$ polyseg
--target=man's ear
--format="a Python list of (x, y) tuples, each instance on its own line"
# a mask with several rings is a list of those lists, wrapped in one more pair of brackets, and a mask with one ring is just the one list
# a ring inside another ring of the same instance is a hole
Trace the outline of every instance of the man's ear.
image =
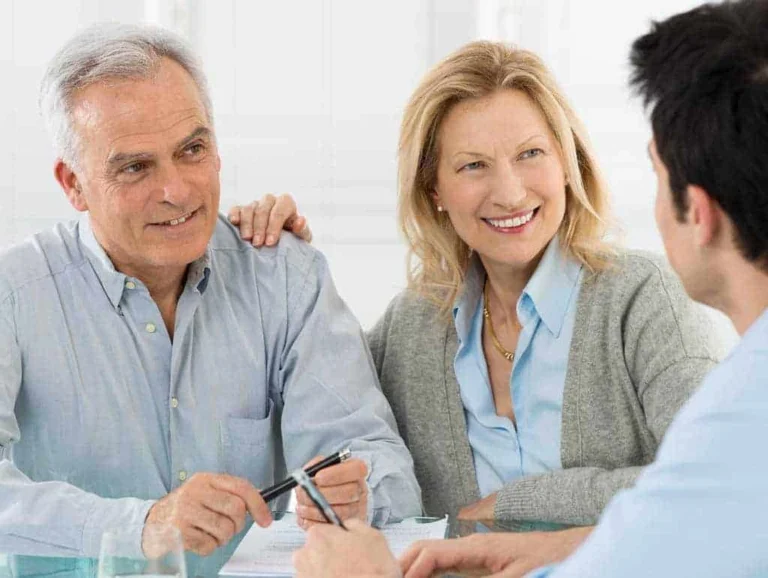
[(54, 176), (64, 191), (71, 205), (78, 211), (83, 212), (88, 210), (87, 202), (82, 192), (82, 188), (79, 180), (75, 172), (61, 159), (57, 159), (54, 168)]
[(686, 219), (694, 228), (694, 241), (698, 247), (705, 247), (711, 245), (722, 229), (723, 225), (722, 220), (724, 215), (718, 203), (702, 188), (696, 185), (689, 185), (686, 190), (688, 205)]

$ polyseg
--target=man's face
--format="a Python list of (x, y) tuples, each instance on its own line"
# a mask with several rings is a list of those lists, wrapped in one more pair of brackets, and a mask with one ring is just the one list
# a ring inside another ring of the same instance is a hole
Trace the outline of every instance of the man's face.
[(164, 58), (155, 75), (147, 79), (137, 80), (130, 79), (96, 83), (80, 91), (74, 98), (74, 123), (80, 145), (78, 169), (74, 188), (80, 191), (69, 198), (77, 210), (88, 210), (95, 235), (118, 269), (129, 274), (160, 272), (172, 268), (184, 267), (203, 254), (216, 224), (220, 192), (219, 174), (220, 164), (212, 127), (208, 120), (196, 86), (187, 72), (175, 62)]
[(655, 141), (651, 140), (648, 149), (657, 179), (657, 191), (655, 207), (655, 219), (662, 238), (669, 262), (681, 280), (687, 293), (695, 300), (706, 302), (705, 295), (706, 278), (702, 276), (702, 272), (697, 257), (698, 253), (694, 238), (693, 226), (689, 223), (687, 216), (683, 222), (678, 219), (670, 187), (668, 170), (659, 156), (656, 148)]

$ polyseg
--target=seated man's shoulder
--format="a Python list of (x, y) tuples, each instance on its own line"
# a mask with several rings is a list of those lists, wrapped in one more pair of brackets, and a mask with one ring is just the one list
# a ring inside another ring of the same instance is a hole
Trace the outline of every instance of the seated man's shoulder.
[(272, 268), (278, 263), (285, 263), (287, 267), (299, 270), (305, 273), (311, 268), (316, 261), (324, 261), (321, 252), (288, 232), (282, 232), (279, 243), (274, 246), (254, 248), (250, 242), (242, 239), (237, 228), (230, 223), (224, 216), (220, 215), (214, 232), (211, 248), (218, 256), (226, 255), (228, 259), (236, 261), (238, 266), (250, 266)]
[(39, 232), (16, 244), (0, 249), (0, 301), (32, 284), (52, 278), (74, 266), (81, 265), (85, 258), (79, 246), (77, 233), (78, 221), (62, 222), (51, 229)]

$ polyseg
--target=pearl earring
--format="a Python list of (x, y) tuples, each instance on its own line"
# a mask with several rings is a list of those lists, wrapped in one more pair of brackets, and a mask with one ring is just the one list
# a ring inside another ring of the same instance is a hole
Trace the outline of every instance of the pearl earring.
[(441, 205), (437, 205), (437, 211), (439, 212), (443, 212), (444, 210), (443, 206)]

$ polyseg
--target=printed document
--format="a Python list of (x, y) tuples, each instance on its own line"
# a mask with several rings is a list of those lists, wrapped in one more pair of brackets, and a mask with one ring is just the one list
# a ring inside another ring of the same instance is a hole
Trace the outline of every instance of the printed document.
[[(254, 524), (229, 560), (220, 571), (220, 575), (237, 577), (280, 576), (293, 576), (292, 554), (304, 544), (304, 531), (297, 525), (295, 514), (287, 513), (282, 519), (274, 522), (267, 528), (262, 528)], [(447, 517), (436, 521), (426, 522), (410, 519), (397, 524), (388, 525), (382, 530), (394, 555), (399, 558), (415, 541), (427, 539), (437, 539), (445, 537), (447, 522)]]

